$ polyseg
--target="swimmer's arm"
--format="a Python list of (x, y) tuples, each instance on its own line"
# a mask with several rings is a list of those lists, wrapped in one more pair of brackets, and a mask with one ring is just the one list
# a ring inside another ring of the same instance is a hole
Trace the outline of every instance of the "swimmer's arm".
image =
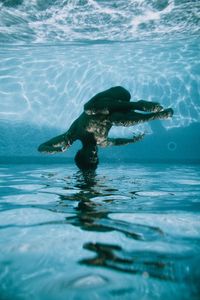
[(137, 142), (143, 139), (145, 134), (140, 134), (136, 136), (132, 136), (134, 137), (130, 139), (122, 138), (115, 138), (117, 139), (112, 138), (108, 138), (106, 142), (105, 141), (103, 146), (118, 146), (125, 145)]
[(63, 133), (65, 134), (62, 134), (53, 138), (42, 144), (38, 147), (38, 151), (52, 154), (66, 151), (71, 145), (71, 142), (67, 135), (67, 133)]

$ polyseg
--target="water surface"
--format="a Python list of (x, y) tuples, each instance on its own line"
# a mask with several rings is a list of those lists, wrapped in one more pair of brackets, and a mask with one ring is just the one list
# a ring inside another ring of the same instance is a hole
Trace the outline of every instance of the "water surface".
[(72, 165), (4, 165), (1, 169), (0, 236), (0, 289), (1, 299), (112, 299), (181, 299), (198, 299), (200, 291), (199, 286), (200, 214), (199, 216), (200, 174), (199, 166), (192, 165), (148, 164), (102, 164), (96, 173), (81, 173)]

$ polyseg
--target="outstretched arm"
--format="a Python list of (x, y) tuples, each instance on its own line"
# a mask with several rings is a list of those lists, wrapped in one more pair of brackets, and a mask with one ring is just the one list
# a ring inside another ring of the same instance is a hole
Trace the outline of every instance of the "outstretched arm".
[(44, 152), (52, 154), (66, 151), (68, 147), (69, 148), (71, 146), (72, 142), (69, 138), (67, 134), (68, 133), (63, 133), (65, 134), (62, 134), (53, 138), (42, 144), (38, 147), (38, 151), (40, 152)]
[(140, 134), (136, 136), (132, 136), (134, 137), (130, 139), (124, 138), (115, 138), (117, 139), (112, 138), (108, 138), (106, 142), (103, 146), (118, 146), (125, 145), (137, 142), (143, 139), (145, 134)]

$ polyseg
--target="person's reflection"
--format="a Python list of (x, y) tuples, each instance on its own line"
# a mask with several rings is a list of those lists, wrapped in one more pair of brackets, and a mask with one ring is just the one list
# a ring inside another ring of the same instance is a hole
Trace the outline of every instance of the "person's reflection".
[(88, 170), (86, 171), (78, 171), (75, 176), (76, 183), (75, 186), (79, 191), (75, 196), (77, 200), (79, 200), (78, 204), (76, 208), (77, 213), (76, 216), (70, 219), (71, 224), (78, 226), (85, 230), (102, 231), (113, 230), (102, 225), (98, 220), (107, 219), (108, 211), (99, 203), (95, 202), (94, 198), (98, 197), (102, 197), (106, 195), (105, 186), (100, 183), (100, 179), (97, 178), (96, 170)]
[[(101, 232), (116, 231), (120, 234), (124, 234), (129, 238), (140, 241), (145, 241), (146, 242), (162, 238), (162, 233), (159, 228), (137, 224), (133, 224), (123, 221), (110, 219), (108, 215), (110, 212), (103, 201), (104, 197), (107, 196), (113, 195), (113, 206), (114, 204), (114, 198), (113, 189), (108, 188), (107, 184), (101, 182), (101, 178), (98, 177), (95, 171), (89, 170), (91, 171), (78, 171), (73, 178), (75, 180), (74, 187), (77, 188), (77, 193), (70, 196), (72, 197), (60, 195), (61, 201), (78, 200), (78, 204), (76, 208), (76, 215), (66, 218), (67, 223), (69, 223), (82, 229), (88, 231)], [(135, 250), (128, 252), (120, 245), (109, 243), (95, 243), (91, 241), (84, 243), (83, 248), (96, 252), (96, 256), (92, 258), (85, 258), (78, 262), (82, 264), (105, 267), (116, 270), (136, 274), (141, 274), (145, 276), (149, 276), (165, 280), (173, 280), (172, 275), (169, 276), (171, 258), (169, 259), (168, 255), (159, 255), (153, 252), (147, 251), (137, 251)], [(100, 202), (95, 200), (98, 196), (102, 201)]]
[[(162, 233), (160, 229), (156, 227), (136, 224), (132, 224), (125, 221), (116, 220), (109, 218), (108, 214), (112, 213), (114, 209), (108, 210), (107, 201), (105, 203), (105, 198), (109, 196), (109, 208), (113, 202), (113, 207), (115, 207), (115, 192), (119, 193), (118, 189), (109, 188), (105, 181), (102, 184), (102, 178), (98, 177), (95, 171), (91, 170), (86, 171), (79, 171), (75, 174), (74, 178), (73, 187), (77, 188), (77, 193), (70, 195), (65, 196), (60, 194), (61, 205), (70, 201), (78, 201), (76, 208), (75, 206), (76, 212), (75, 216), (69, 217), (67, 219), (68, 222), (85, 230), (100, 231), (111, 231), (116, 230), (135, 240), (152, 240), (152, 238), (159, 238)], [(134, 197), (132, 194), (132, 198)]]
[(97, 174), (95, 170), (86, 170), (84, 171), (79, 171), (75, 174), (76, 182), (76, 186), (84, 190), (93, 188), (96, 184), (97, 186)]

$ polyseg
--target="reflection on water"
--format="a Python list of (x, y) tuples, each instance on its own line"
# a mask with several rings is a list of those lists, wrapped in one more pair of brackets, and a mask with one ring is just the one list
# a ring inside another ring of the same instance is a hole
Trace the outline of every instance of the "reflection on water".
[(169, 298), (173, 296), (177, 299), (198, 299), (199, 287), (199, 252), (200, 223), (199, 210), (199, 197), (200, 193), (199, 168), (195, 166), (147, 165), (120, 166), (114, 165), (104, 165), (96, 172), (77, 172), (73, 166), (35, 166), (16, 166), (1, 168), (1, 175), (0, 180), (2, 195), (0, 205), (1, 212), (0, 217), (1, 246), (0, 259), (0, 291), (3, 299), (66, 299), (122, 299), (154, 299)]

